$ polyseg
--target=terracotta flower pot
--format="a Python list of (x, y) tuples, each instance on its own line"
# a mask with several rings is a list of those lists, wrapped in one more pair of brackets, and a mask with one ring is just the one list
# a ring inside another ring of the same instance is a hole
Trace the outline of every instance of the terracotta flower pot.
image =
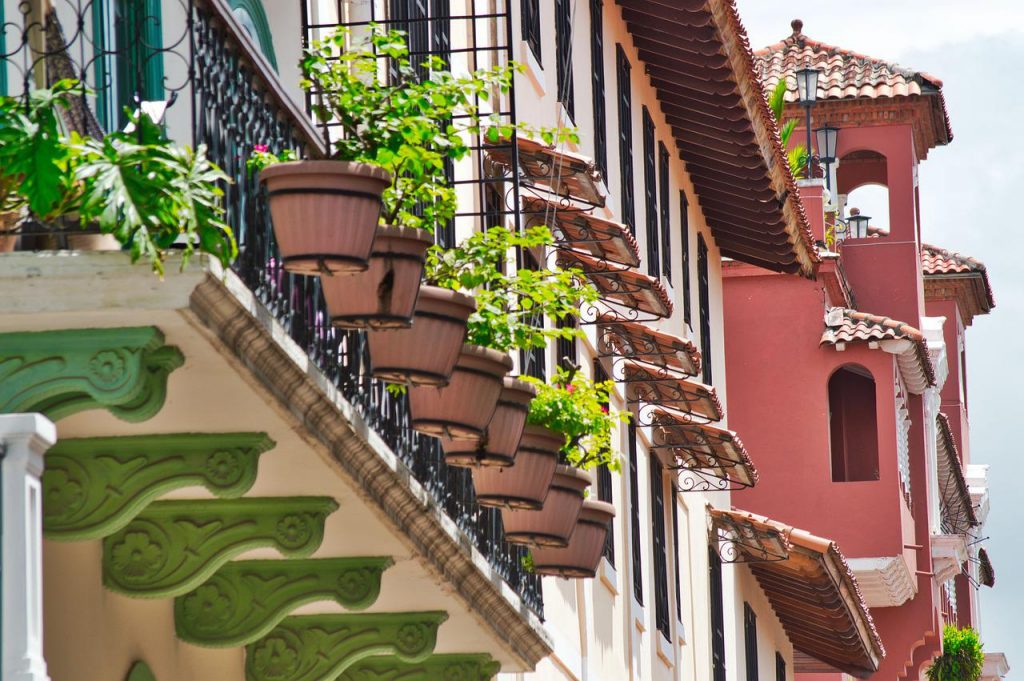
[(536, 574), (571, 578), (594, 578), (601, 558), (609, 529), (609, 525), (615, 515), (615, 508), (609, 503), (589, 499), (584, 501), (576, 526), (566, 548), (538, 547), (531, 551)]
[(526, 422), (530, 402), (536, 394), (536, 390), (532, 384), (513, 377), (506, 377), (496, 409), (482, 437), (473, 439), (457, 440), (445, 437), (442, 442), (446, 463), (451, 466), (467, 467), (486, 466), (511, 466), (514, 462)]
[(568, 466), (558, 465), (548, 493), (541, 510), (521, 510), (502, 508), (502, 514), (506, 541), (513, 543), (541, 546), (566, 547), (575, 527), (584, 501), (584, 491), (591, 483), (591, 476), (587, 472)]
[(472, 476), (478, 504), (485, 506), (535, 510), (542, 508), (551, 486), (558, 462), (560, 449), (565, 442), (564, 435), (541, 426), (527, 425), (524, 429), (513, 466), (505, 467), (480, 467), (473, 469)]
[(16, 246), (18, 238), (17, 230), (21, 221), (22, 217), (21, 211), (9, 211), (0, 214), (0, 253), (12, 252)]
[(381, 197), (391, 180), (387, 171), (372, 165), (327, 160), (286, 162), (267, 167), (260, 174), (260, 181), (266, 184), (274, 233), (286, 270), (304, 275), (335, 274), (366, 270), (382, 206)]
[(466, 334), (466, 321), (475, 309), (475, 300), (471, 297), (451, 290), (430, 286), (421, 286), (411, 328), (371, 331), (367, 335), (373, 376), (393, 383), (442, 386), (447, 384), (460, 354)]
[(452, 439), (470, 439), (479, 438), (494, 414), (502, 389), (504, 377), (512, 367), (512, 358), (506, 354), (480, 346), (465, 344), (446, 387), (419, 386), (409, 389), (409, 402), (412, 425), (415, 430), (436, 437), (448, 437)]
[(321, 286), (333, 326), (345, 328), (370, 328), (374, 329), (405, 328), (411, 326), (422, 277), (427, 250), (433, 242), (431, 235), (423, 230), (393, 226), (378, 226), (367, 271), (343, 276), (321, 276)]

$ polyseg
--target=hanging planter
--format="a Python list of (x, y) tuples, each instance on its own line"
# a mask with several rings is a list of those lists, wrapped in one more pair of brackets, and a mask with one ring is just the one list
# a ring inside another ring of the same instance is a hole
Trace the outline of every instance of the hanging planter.
[(381, 329), (404, 328), (411, 326), (423, 272), (427, 250), (433, 242), (431, 235), (424, 230), (394, 226), (378, 226), (367, 271), (346, 276), (321, 277), (321, 286), (332, 323), (335, 327)]
[(306, 275), (335, 275), (366, 270), (382, 207), (382, 195), (391, 182), (391, 175), (381, 168), (367, 163), (316, 160), (282, 162), (267, 166), (260, 173), (259, 178), (266, 186), (274, 232), (285, 270)]
[(413, 428), (422, 433), (436, 437), (473, 440), (479, 438), (494, 414), (502, 389), (503, 379), (513, 365), (511, 357), (504, 353), (477, 345), (465, 344), (459, 356), (448, 384), (442, 387), (428, 386), (419, 386), (409, 389), (409, 402)]
[(536, 394), (536, 390), (531, 384), (513, 377), (506, 377), (496, 409), (482, 437), (477, 439), (458, 440), (449, 438), (442, 438), (442, 445), (447, 465), (459, 467), (496, 466), (508, 467), (513, 464), (523, 434), (530, 402)]
[(587, 499), (584, 503), (575, 527), (566, 548), (538, 547), (531, 551), (535, 573), (542, 575), (555, 576), (566, 578), (593, 578), (600, 562), (611, 522), (615, 515), (615, 509), (610, 503)]
[(566, 440), (561, 434), (541, 426), (528, 425), (524, 428), (513, 466), (505, 467), (479, 467), (473, 469), (472, 474), (477, 503), (483, 506), (534, 510), (542, 508), (551, 486), (557, 465), (560, 449)]
[(513, 543), (540, 546), (566, 547), (576, 525), (584, 500), (584, 491), (591, 483), (591, 476), (585, 471), (569, 466), (558, 465), (549, 490), (541, 510), (521, 510), (502, 508), (502, 515), (506, 541)]
[(411, 328), (371, 331), (367, 335), (373, 376), (393, 383), (422, 386), (442, 386), (447, 384), (461, 352), (466, 332), (466, 320), (475, 308), (475, 299), (462, 293), (431, 286), (422, 286), (420, 291)]

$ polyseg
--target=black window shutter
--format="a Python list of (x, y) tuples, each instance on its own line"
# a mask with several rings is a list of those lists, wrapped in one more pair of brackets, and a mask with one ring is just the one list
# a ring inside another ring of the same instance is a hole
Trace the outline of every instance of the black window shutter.
[(665, 507), (663, 469), (656, 456), (652, 455), (650, 459), (651, 492), (653, 523), (653, 541), (655, 584), (655, 613), (656, 627), (667, 640), (671, 640), (670, 625), (671, 619), (668, 592), (668, 572), (665, 518)]
[(631, 233), (635, 234), (635, 212), (632, 150), (633, 146), (631, 120), (632, 115), (631, 98), (631, 67), (620, 43), (616, 48), (617, 63), (618, 115), (621, 197), (622, 207), (620, 219), (627, 226)]
[(573, 69), (572, 48), (572, 8), (575, 0), (555, 0), (556, 27), (557, 73), (558, 101), (562, 102), (570, 118), (575, 120)]
[(592, 87), (594, 120), (593, 125), (595, 162), (603, 177), (607, 178), (607, 129), (605, 99), (605, 85), (603, 27), (603, 0), (590, 0), (591, 36)]
[(698, 236), (698, 249), (697, 260), (700, 327), (700, 344), (702, 368), (702, 380), (706, 384), (711, 386), (713, 379), (711, 356), (712, 347), (711, 334), (708, 258), (708, 249), (702, 234)]
[(660, 239), (658, 223), (657, 188), (655, 149), (655, 135), (654, 124), (647, 107), (645, 105), (642, 110), (643, 133), (644, 193), (646, 218), (647, 268), (650, 275), (656, 278), (660, 276), (661, 260), (659, 251)]
[(746, 675), (747, 681), (758, 681), (758, 660), (756, 614), (748, 603), (744, 603), (744, 628)]
[(682, 256), (682, 268), (684, 315), (684, 320), (687, 325), (691, 325), (692, 318), (691, 311), (691, 280), (690, 269), (691, 265), (690, 242), (688, 215), (688, 201), (684, 190), (680, 190), (680, 233)]
[(635, 423), (631, 420), (628, 426), (628, 449), (630, 498), (631, 543), (633, 582), (634, 596), (639, 604), (643, 605), (642, 557), (641, 550), (641, 531), (639, 505), (638, 454)]
[(713, 546), (709, 546), (709, 578), (711, 615), (712, 665), (712, 681), (726, 681), (725, 652), (725, 635), (722, 572), (722, 563), (718, 554)]
[(659, 201), (661, 228), (661, 242), (662, 274), (670, 283), (672, 279), (671, 235), (669, 192), (670, 183), (669, 176), (669, 152), (664, 143), (659, 142)]

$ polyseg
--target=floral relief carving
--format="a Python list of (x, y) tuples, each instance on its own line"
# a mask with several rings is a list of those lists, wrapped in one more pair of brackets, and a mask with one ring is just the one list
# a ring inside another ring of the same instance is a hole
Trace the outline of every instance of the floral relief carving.
[(95, 354), (90, 361), (89, 365), (90, 377), (97, 386), (106, 389), (114, 388), (125, 380), (128, 369), (124, 355), (120, 351), (107, 350)]
[(124, 533), (122, 540), (113, 545), (111, 553), (114, 568), (131, 580), (136, 580), (150, 576), (157, 572), (165, 561), (166, 555), (165, 549), (151, 539), (150, 535), (141, 531)]

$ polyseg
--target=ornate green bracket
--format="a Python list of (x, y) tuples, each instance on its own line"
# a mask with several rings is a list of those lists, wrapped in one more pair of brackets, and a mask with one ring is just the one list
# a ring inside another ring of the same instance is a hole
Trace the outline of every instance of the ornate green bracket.
[(325, 518), (338, 507), (332, 498), (312, 497), (263, 498), (255, 497), (230, 500), (181, 500), (153, 502), (125, 527), (103, 540), (104, 584), (112, 590), (136, 597), (173, 597), (195, 589), (228, 561), (246, 550), (272, 546), (287, 556), (305, 557), (313, 553), (322, 542)]
[(176, 599), (174, 606), (177, 635), (181, 640), (200, 645), (230, 647), (252, 643), (268, 633), (286, 616), (299, 606), (316, 601), (333, 600), (351, 610), (363, 609), (375, 602), (379, 594), (382, 574), (393, 562), (390, 558), (356, 558), (239, 561), (228, 563), (196, 590)]
[(267, 636), (246, 648), (246, 681), (332, 681), (358, 662), (372, 656), (382, 655), (395, 656), (402, 661), (413, 663), (427, 659), (435, 646), (438, 626), (448, 617), (444, 612), (415, 612), (410, 613), (354, 614), (331, 614), (287, 617)]
[(419, 663), (406, 663), (392, 657), (369, 657), (353, 665), (336, 680), (339, 681), (490, 681), (500, 671), (500, 664), (485, 654), (452, 654), (450, 655), (434, 655)]
[(273, 441), (263, 433), (238, 433), (216, 434), (192, 433), (60, 440), (46, 455), (43, 488), (44, 531), (47, 538), (59, 540), (84, 540), (102, 538), (122, 528), (151, 502), (172, 490), (201, 484), (218, 496), (231, 498), (240, 496), (250, 489), (256, 478), (258, 457), (274, 446)]
[(144, 421), (157, 413), (165, 401), (167, 376), (185, 361), (177, 347), (164, 346), (164, 335), (155, 326), (105, 329), (73, 329), (50, 331), (0, 334), (0, 413), (41, 412), (54, 421), (87, 409), (104, 408), (123, 420), (134, 422)]

